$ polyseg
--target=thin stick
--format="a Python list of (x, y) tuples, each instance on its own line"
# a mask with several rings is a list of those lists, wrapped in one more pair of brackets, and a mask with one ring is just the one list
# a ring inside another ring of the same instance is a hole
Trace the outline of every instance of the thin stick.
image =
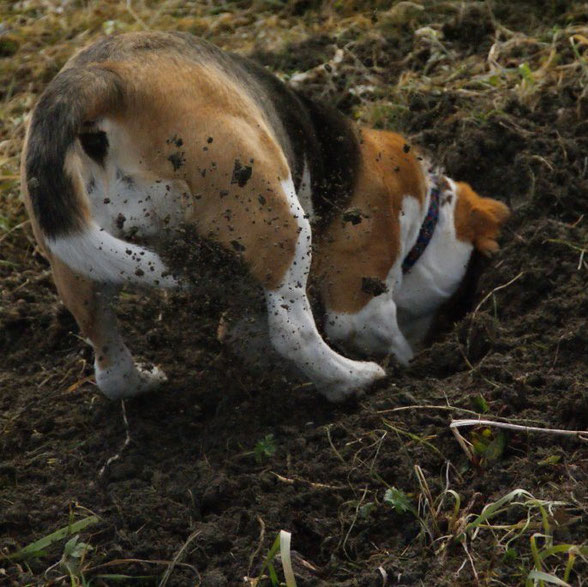
[(249, 562), (247, 574), (248, 578), (251, 574), (251, 570), (253, 566), (253, 563), (261, 551), (263, 544), (265, 536), (265, 524), (262, 518), (258, 514), (257, 519), (260, 526), (260, 533), (257, 547), (250, 557)]
[(481, 300), (472, 313), (470, 321), (470, 326), (468, 332), (466, 343), (466, 348), (469, 349), (470, 343), (470, 339), (473, 322), (478, 312), (483, 304), (493, 295), (497, 292), (509, 286), (515, 282), (519, 279), (525, 274), (522, 270), (521, 272), (508, 282), (497, 287), (493, 289)]
[(359, 512), (362, 504), (368, 492), (368, 487), (365, 487), (362, 495), (356, 506), (354, 516), (352, 521), (349, 527), (343, 540), (340, 544), (345, 554), (349, 557), (346, 549), (346, 545), (350, 535), (356, 523), (359, 516)]
[(382, 410), (376, 411), (377, 414), (384, 414), (397, 412), (409, 410), (420, 410), (424, 409), (439, 410), (454, 411), (454, 410), (472, 414), (477, 416), (477, 412), (467, 409), (453, 406), (441, 405), (421, 405), (416, 404), (412, 405), (404, 406)]
[(344, 486), (327, 485), (322, 483), (314, 482), (300, 478), (291, 478), (285, 477), (277, 473), (272, 471), (271, 473), (275, 476), (277, 480), (288, 485), (293, 485), (297, 483), (305, 484), (315, 489), (321, 489), (334, 490), (336, 491), (348, 489), (348, 487)]
[(568, 436), (579, 438), (581, 440), (588, 441), (588, 431), (575, 431), (562, 429), (544, 428), (530, 426), (526, 426), (481, 419), (480, 420), (469, 419), (455, 420), (450, 425), (451, 430), (464, 426), (492, 426), (505, 429), (528, 432), (541, 432), (555, 435)]
[(472, 445), (460, 434), (458, 428), (454, 427), (450, 427), (450, 429), (463, 451), (471, 462), (475, 462), (476, 460)]
[(199, 531), (195, 531), (190, 535), (175, 556), (168, 566), (160, 582), (158, 587), (165, 587), (172, 573), (174, 568), (178, 563), (185, 551), (189, 545), (201, 532)]
[[(479, 417), (479, 413), (473, 410), (449, 405), (425, 405), (415, 404), (413, 405), (403, 406), (377, 411), (374, 413), (380, 414), (384, 414), (409, 410), (424, 410), (458, 411), (474, 415)], [(533, 422), (539, 422), (541, 421), (525, 418), (511, 418), (508, 420), (513, 420)]]
[(123, 419), (125, 426), (126, 435), (125, 440), (119, 452), (108, 459), (99, 472), (99, 479), (103, 476), (107, 468), (115, 461), (119, 459), (122, 453), (130, 443), (131, 441), (130, 431), (126, 413), (125, 401), (121, 399), (121, 406)]
[(8, 229), (0, 238), (0, 242), (1, 242), (6, 239), (9, 235), (18, 230), (23, 228), (30, 223), (30, 220), (26, 220)]
[(327, 425), (325, 428), (328, 441), (332, 449), (335, 453), (336, 455), (343, 464), (347, 464), (345, 460), (335, 446), (332, 440), (330, 432), (331, 425)]
[[(130, 558), (126, 559), (116, 559), (84, 569), (84, 573), (94, 573), (98, 570), (110, 567), (136, 563), (142, 564), (168, 565), (173, 561), (155, 559), (151, 560), (134, 558)], [(197, 570), (191, 565), (187, 563), (177, 563), (177, 566), (186, 567), (198, 574)]]
[(480, 302), (476, 307), (472, 315), (472, 318), (477, 313), (482, 305), (495, 293), (509, 286), (515, 282), (519, 279), (525, 274), (522, 270), (521, 272), (508, 282), (497, 287), (490, 291)]

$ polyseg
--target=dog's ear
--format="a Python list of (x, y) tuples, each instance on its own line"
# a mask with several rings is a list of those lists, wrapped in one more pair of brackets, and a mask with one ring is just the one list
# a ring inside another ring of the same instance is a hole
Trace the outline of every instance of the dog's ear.
[(457, 239), (471, 242), (477, 250), (486, 256), (490, 256), (500, 249), (497, 240), (501, 227), (510, 215), (510, 209), (503, 203), (494, 199), (481, 197), (466, 183), (458, 182), (457, 187), (457, 202), (455, 210), (455, 224)]

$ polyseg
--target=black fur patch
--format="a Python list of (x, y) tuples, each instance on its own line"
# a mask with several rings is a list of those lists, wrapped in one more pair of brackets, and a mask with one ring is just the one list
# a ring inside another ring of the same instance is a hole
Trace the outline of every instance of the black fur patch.
[(344, 210), (354, 189), (360, 158), (359, 140), (352, 124), (346, 117), (332, 107), (318, 103), (291, 89), (275, 76), (257, 64), (240, 56), (229, 54), (228, 57), (244, 71), (240, 81), (247, 88), (256, 83), (262, 91), (255, 96), (266, 110), (273, 109), (286, 134), (288, 144), (281, 145), (288, 158), (288, 163), (292, 173), (295, 189), (299, 189), (303, 172), (305, 157), (310, 169), (312, 199), (317, 229), (325, 226), (339, 213)]
[(99, 164), (103, 166), (108, 150), (109, 144), (106, 132), (101, 131), (97, 132), (81, 133), (79, 139), (82, 146), (87, 155)]
[(266, 111), (272, 111), (275, 116), (269, 116), (270, 121), (274, 117), (276, 122), (282, 126), (283, 133), (277, 133), (279, 139), (285, 139), (280, 145), (286, 155), (291, 172), (295, 189), (298, 190), (301, 182), (304, 166), (304, 158), (310, 146), (309, 139), (313, 131), (311, 121), (299, 97), (280, 80), (264, 68), (251, 60), (236, 54), (224, 54), (224, 59), (229, 61), (228, 66), (234, 71), (228, 71), (238, 77), (240, 83), (249, 88), (253, 88), (254, 97), (259, 101)]
[(307, 160), (310, 167), (313, 206), (315, 215), (319, 216), (318, 227), (328, 225), (333, 218), (345, 209), (354, 190), (360, 161), (360, 151), (358, 137), (350, 121), (334, 108), (315, 102), (301, 96), (303, 103), (311, 118), (313, 129), (313, 139)]
[[(78, 203), (71, 178), (64, 169), (66, 154), (80, 133), (85, 134), (88, 104), (96, 102), (99, 97), (105, 106), (122, 99), (122, 90), (115, 74), (95, 67), (80, 69), (72, 67), (60, 73), (49, 85), (39, 100), (32, 117), (25, 162), (28, 189), (35, 215), (44, 233), (50, 237), (75, 232), (84, 225), (83, 211)], [(105, 137), (86, 141), (88, 147), (99, 159), (107, 148)]]

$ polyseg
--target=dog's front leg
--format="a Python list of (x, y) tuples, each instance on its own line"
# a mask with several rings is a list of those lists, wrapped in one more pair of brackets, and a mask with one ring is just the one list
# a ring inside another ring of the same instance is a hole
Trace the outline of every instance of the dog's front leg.
[(52, 258), (51, 262), (55, 282), (59, 293), (65, 305), (75, 317), (82, 333), (93, 347), (95, 355), (94, 363), (96, 382), (100, 390), (111, 399), (128, 398), (153, 389), (166, 380), (164, 373), (156, 367), (150, 367), (136, 364), (120, 333), (113, 307), (117, 290), (113, 287), (79, 276), (56, 258)]
[(266, 296), (270, 334), (273, 345), (280, 354), (294, 362), (317, 386), (322, 393), (331, 401), (341, 401), (357, 390), (365, 387), (386, 374), (377, 363), (354, 361), (340, 355), (328, 346), (318, 332), (306, 293), (306, 286), (311, 264), (311, 228), (296, 197), (292, 179), (282, 182), (282, 187), (287, 197), (291, 213), (298, 223), (298, 232), (294, 258), (279, 286), (272, 289), (266, 289)]

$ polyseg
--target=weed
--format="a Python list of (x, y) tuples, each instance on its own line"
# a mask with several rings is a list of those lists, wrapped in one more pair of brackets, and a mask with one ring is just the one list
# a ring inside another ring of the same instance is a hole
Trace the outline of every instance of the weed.
[[(79, 541), (79, 535), (76, 535), (66, 542), (61, 560), (53, 566), (58, 567), (68, 575), (71, 585), (87, 585), (84, 575), (84, 563), (86, 556), (93, 548), (91, 545)], [(50, 567), (45, 574), (46, 574), (54, 567)]]
[(296, 582), (292, 566), (291, 557), (291, 533), (281, 530), (265, 558), (259, 577), (246, 579), (251, 587), (257, 587), (264, 578), (264, 573), (267, 570), (272, 587), (277, 587), (281, 584), (274, 564), (279, 553), (285, 581), (287, 587), (296, 587)]
[(275, 454), (277, 449), (276, 442), (274, 438), (273, 434), (268, 434), (262, 439), (258, 441), (255, 447), (253, 452), (257, 463), (260, 464), (265, 460), (269, 459)]
[(7, 556), (7, 558), (18, 560), (25, 560), (42, 557), (46, 555), (46, 550), (51, 546), (99, 522), (99, 518), (93, 515), (69, 524), (46, 536), (33, 542), (14, 553)]
[(389, 505), (399, 513), (401, 514), (411, 512), (417, 515), (411, 500), (405, 492), (394, 487), (391, 487), (385, 491), (383, 500), (385, 504)]

